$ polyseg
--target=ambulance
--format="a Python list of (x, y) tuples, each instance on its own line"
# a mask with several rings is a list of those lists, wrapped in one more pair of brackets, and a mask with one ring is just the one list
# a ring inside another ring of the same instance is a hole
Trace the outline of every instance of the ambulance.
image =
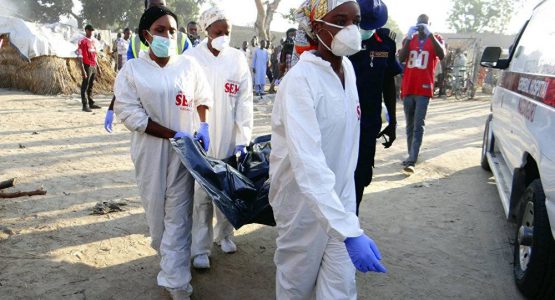
[(514, 260), (514, 275), (516, 284), (523, 295), (530, 299), (555, 299), (555, 16), (555, 0), (547, 0), (540, 3), (534, 10), (530, 19), (526, 22), (509, 51), (494, 47), (489, 47), (484, 50), (481, 61), (481, 66), (503, 70), (503, 76), (494, 92), (491, 105), (491, 112), (486, 121), (483, 141), (481, 163), (483, 168), (493, 173), (507, 219), (515, 223)]

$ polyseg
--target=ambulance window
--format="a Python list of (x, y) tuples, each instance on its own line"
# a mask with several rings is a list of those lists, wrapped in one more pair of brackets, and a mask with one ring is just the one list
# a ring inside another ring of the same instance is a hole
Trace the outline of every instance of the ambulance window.
[(548, 1), (543, 4), (536, 10), (521, 39), (515, 51), (511, 65), (511, 71), (521, 73), (525, 73), (547, 75), (555, 75), (555, 40), (555, 19), (552, 12), (555, 11), (555, 1)]

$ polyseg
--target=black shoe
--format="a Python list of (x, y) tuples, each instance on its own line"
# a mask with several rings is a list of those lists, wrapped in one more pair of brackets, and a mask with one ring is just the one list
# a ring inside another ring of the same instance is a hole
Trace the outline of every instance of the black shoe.
[(92, 110), (87, 106), (83, 106), (82, 111), (87, 112), (92, 112)]
[(89, 105), (90, 109), (100, 109), (101, 107), (100, 106), (93, 103), (94, 104), (91, 104)]

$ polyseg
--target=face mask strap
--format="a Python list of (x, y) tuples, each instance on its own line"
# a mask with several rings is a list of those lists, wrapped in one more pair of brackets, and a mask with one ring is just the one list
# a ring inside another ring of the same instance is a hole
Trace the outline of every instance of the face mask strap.
[[(322, 43), (327, 50), (331, 52), (332, 52), (331, 47), (332, 46), (325, 45), (327, 44), (323, 42), (319, 35), (319, 33), (316, 33), (316, 35), (320, 43)], [(334, 36), (329, 31), (324, 29), (320, 29), (320, 31), (324, 30), (331, 36), (332, 40), (333, 43), (333, 40)], [(323, 20), (322, 22), (324, 22)]]
[(338, 29), (342, 29), (346, 27), (344, 26), (342, 26), (331, 23), (325, 21), (320, 19), (316, 19), (315, 21), (321, 22), (327, 25)]

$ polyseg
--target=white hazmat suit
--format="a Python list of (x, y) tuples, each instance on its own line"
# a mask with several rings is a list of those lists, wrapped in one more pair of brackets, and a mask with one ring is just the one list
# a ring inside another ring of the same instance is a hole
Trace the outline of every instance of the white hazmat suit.
[(356, 204), (354, 174), (357, 162), (360, 127), (360, 109), (353, 67), (347, 58), (342, 58), (345, 77), (345, 89), (329, 63), (309, 52), (304, 52), (295, 67), (290, 70), (280, 85), (272, 113), (272, 152), (270, 158), (270, 173), (271, 185), (269, 197), (277, 224), (278, 236), (274, 260), (277, 267), (276, 282), (277, 299), (310, 299), (315, 291), (317, 299), (356, 299), (355, 268), (348, 254), (344, 241), (348, 237), (357, 237), (363, 234), (356, 214)]
[[(223, 49), (218, 56), (214, 56), (208, 48), (207, 38), (196, 47), (185, 54), (194, 58), (203, 69), (209, 83), (214, 105), (207, 114), (207, 121), (210, 125), (210, 131), (211, 142), (208, 152), (209, 156), (219, 159), (224, 159), (233, 156), (235, 147), (239, 145), (248, 145), (251, 139), (253, 123), (253, 106), (252, 81), (246, 58), (239, 50), (229, 47)], [(197, 183), (195, 190), (192, 257), (203, 254), (210, 255), (210, 249), (213, 241), (220, 241), (233, 235), (233, 227), (218, 208), (214, 209), (211, 199)], [(213, 211), (216, 212), (216, 224), (213, 231), (212, 225)]]
[(147, 52), (141, 52), (139, 58), (127, 62), (118, 74), (115, 84), (115, 112), (127, 128), (132, 131), (131, 150), (131, 157), (135, 167), (136, 177), (152, 240), (151, 246), (156, 249), (161, 257), (161, 270), (158, 275), (158, 285), (173, 289), (190, 290), (190, 251), (194, 179), (183, 165), (167, 139), (158, 138), (145, 133), (149, 119), (171, 130), (193, 133), (195, 129), (194, 120), (198, 106), (212, 107), (211, 94), (202, 70), (195, 60), (185, 56), (172, 56), (166, 66), (162, 68), (152, 60)]

